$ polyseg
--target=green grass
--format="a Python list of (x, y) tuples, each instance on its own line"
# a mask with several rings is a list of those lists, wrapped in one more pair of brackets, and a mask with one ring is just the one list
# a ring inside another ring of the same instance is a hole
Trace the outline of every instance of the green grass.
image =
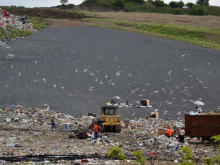
[(1, 26), (0, 29), (0, 41), (7, 40), (14, 38), (26, 36), (30, 35), (34, 33), (33, 31), (28, 31), (17, 29), (12, 26), (7, 26), (7, 33)]
[(44, 28), (49, 28), (50, 27), (49, 23), (44, 23), (41, 21), (43, 20), (37, 17), (29, 17), (28, 21), (30, 21), (28, 22), (33, 24), (33, 28), (37, 30), (46, 29)]
[[(194, 44), (213, 49), (220, 51), (220, 28), (197, 27), (192, 26), (180, 25), (173, 24), (151, 23), (145, 23), (125, 22), (116, 20), (106, 19), (101, 19), (85, 18), (87, 19), (83, 19), (83, 21), (94, 21), (98, 22), (92, 26), (108, 28), (120, 30), (131, 31), (143, 34), (160, 38), (169, 39), (179, 41), (181, 41)], [(106, 22), (111, 22), (115, 24), (113, 25), (109, 25), (104, 23)]]

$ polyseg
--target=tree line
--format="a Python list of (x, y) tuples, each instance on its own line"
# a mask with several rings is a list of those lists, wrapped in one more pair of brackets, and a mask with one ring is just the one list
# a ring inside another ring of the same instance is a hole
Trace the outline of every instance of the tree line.
[[(84, 0), (85, 3), (91, 3), (99, 5), (111, 7), (116, 10), (120, 10), (128, 12), (144, 12), (157, 13), (172, 14), (179, 15), (183, 14), (192, 15), (209, 15), (220, 16), (220, 7), (210, 6), (209, 5), (209, 0), (198, 0), (194, 3), (191, 2), (185, 3), (181, 0), (179, 1), (172, 1), (168, 4), (167, 4), (162, 0)], [(60, 0), (61, 4), (64, 5), (68, 3), (68, 0)]]

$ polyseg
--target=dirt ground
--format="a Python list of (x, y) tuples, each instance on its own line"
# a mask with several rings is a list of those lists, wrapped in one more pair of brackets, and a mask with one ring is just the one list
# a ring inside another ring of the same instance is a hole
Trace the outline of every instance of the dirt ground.
[[(197, 16), (177, 15), (165, 14), (145, 13), (137, 13), (131, 12), (133, 13), (123, 12), (92, 12), (84, 11), (87, 13), (93, 15), (110, 19), (115, 19), (123, 21), (133, 22), (146, 23), (167, 23), (178, 24), (194, 26), (201, 27), (220, 27), (220, 17), (210, 16)], [(51, 26), (51, 27), (70, 26), (89, 26), (93, 24), (92, 22), (83, 22), (79, 20), (65, 19), (44, 19), (45, 22), (49, 22)]]
[(99, 12), (93, 13), (95, 12), (89, 12), (89, 14), (93, 14), (100, 17), (105, 17), (111, 19), (116, 19), (131, 22), (150, 23), (166, 23), (179, 24), (195, 26), (202, 27), (220, 27), (220, 17), (208, 16), (198, 16), (178, 15), (165, 14), (145, 13), (139, 13), (129, 12), (131, 13), (125, 12)]

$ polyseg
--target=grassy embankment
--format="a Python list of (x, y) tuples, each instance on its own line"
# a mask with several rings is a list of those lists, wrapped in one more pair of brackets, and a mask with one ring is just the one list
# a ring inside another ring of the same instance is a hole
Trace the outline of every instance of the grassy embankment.
[(128, 22), (116, 20), (106, 19), (103, 18), (99, 19), (88, 18), (84, 18), (83, 21), (90, 21), (94, 22), (93, 26), (119, 30), (122, 30), (135, 32), (151, 36), (161, 38), (168, 39), (185, 42), (213, 49), (220, 51), (220, 28), (198, 27), (191, 26), (187, 25), (167, 24), (157, 23), (144, 23)]
[[(55, 19), (59, 18), (76, 19), (87, 18), (91, 17), (91, 16), (82, 12), (70, 9), (68, 10), (64, 10), (56, 8), (46, 8), (48, 9), (42, 8), (28, 8), (12, 6), (8, 6), (10, 7), (1, 7), (5, 10), (9, 11), (11, 14), (16, 15), (25, 15), (28, 19), (29, 23), (32, 23), (34, 29), (39, 30), (50, 27), (49, 23), (47, 23), (43, 22), (43, 18), (51, 18)], [(3, 41), (8, 40), (12, 38), (14, 38), (31, 35), (32, 34), (35, 32), (33, 31), (19, 30), (12, 26), (8, 26), (7, 25), (6, 30), (2, 27), (0, 27), (0, 41)]]

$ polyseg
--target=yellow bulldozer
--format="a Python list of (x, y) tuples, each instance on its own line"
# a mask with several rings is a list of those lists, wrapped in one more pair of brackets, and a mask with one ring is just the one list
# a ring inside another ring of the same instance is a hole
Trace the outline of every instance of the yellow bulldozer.
[(100, 129), (100, 132), (120, 132), (121, 130), (121, 125), (120, 120), (121, 122), (121, 117), (118, 113), (118, 111), (119, 107), (115, 106), (104, 106), (102, 107), (101, 108), (101, 112), (100, 116), (96, 118), (95, 122), (99, 125)]

